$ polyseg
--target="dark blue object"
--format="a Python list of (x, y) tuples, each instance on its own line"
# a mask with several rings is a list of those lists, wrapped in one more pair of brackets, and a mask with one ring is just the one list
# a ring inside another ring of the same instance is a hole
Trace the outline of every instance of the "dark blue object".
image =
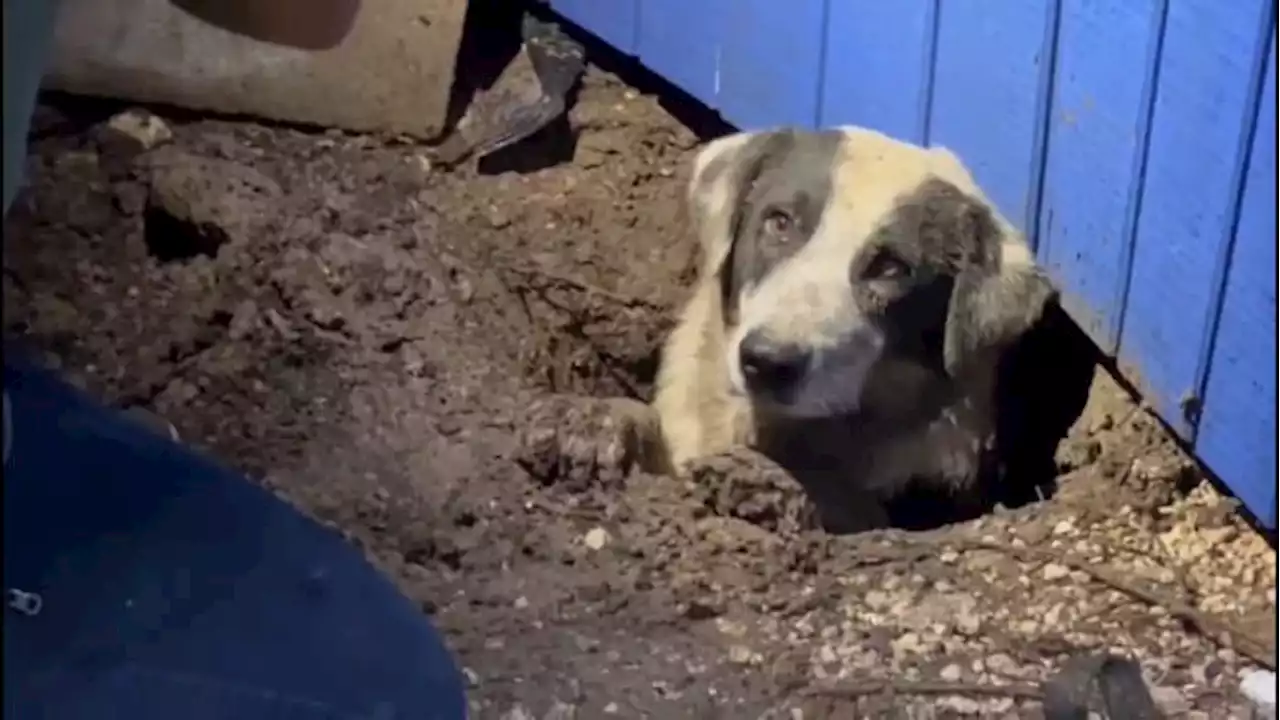
[(4, 385), (12, 410), (13, 446), (4, 470), (4, 717), (17, 720), (334, 719), (389, 720), (466, 718), (462, 680), (446, 648), (423, 614), (343, 540), (248, 481), (187, 448), (156, 435), (117, 412), (102, 408), (52, 375), (5, 358)]

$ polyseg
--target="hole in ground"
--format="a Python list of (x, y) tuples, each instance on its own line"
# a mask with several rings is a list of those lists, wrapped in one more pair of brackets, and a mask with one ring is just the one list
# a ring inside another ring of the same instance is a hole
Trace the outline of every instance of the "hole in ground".
[(916, 486), (890, 504), (889, 513), (893, 526), (911, 530), (924, 530), (976, 518), (1002, 506), (1011, 510), (1051, 496), (1057, 491), (1058, 467), (1054, 456), (1071, 427), (1081, 416), (1089, 397), (1094, 374), (1102, 358), (1095, 345), (1057, 304), (1052, 304), (1041, 321), (1004, 355), (1000, 364), (997, 393), (998, 418), (996, 444), (989, 464), (973, 493), (959, 499), (927, 486)]
[[(959, 497), (920, 482), (887, 507), (892, 527), (910, 530), (927, 530), (989, 514), (998, 506), (1014, 509), (1055, 495), (1059, 471), (1056, 458), (1060, 445), (1083, 413), (1101, 357), (1095, 345), (1056, 303), (1048, 309), (1042, 321), (1013, 346), (1001, 360), (997, 393), (999, 416), (995, 447), (985, 472), (971, 492)], [(640, 359), (627, 362), (601, 352), (585, 335), (560, 333), (555, 335), (555, 349), (540, 354), (538, 371), (543, 378), (560, 378), (542, 383), (548, 391), (581, 393), (601, 397), (631, 396), (648, 401), (658, 364), (660, 345), (633, 354)], [(840, 517), (843, 512), (823, 512), (823, 503), (840, 504), (841, 497), (823, 498), (818, 492), (808, 494), (823, 516)], [(666, 328), (666, 318), (654, 316), (643, 321)], [(840, 532), (840, 527), (828, 527), (831, 532)]]
[[(1058, 469), (1054, 455), (1083, 411), (1101, 355), (1094, 344), (1056, 304), (1049, 309), (1043, 320), (1002, 358), (998, 393), (1000, 419), (991, 471), (985, 473), (974, 493), (961, 500), (922, 486), (914, 488), (890, 505), (890, 520), (895, 527), (920, 531), (970, 519), (990, 512), (998, 505), (1013, 509), (1055, 494)], [(658, 361), (659, 344), (655, 343), (642, 353), (628, 352), (628, 359), (605, 353), (582, 333), (559, 334), (545, 344), (559, 346), (551, 355), (577, 357), (577, 362), (540, 363), (538, 370), (545, 378), (558, 374), (561, 380), (544, 382), (544, 387), (559, 392), (576, 392), (598, 396), (632, 395), (648, 400)], [(652, 95), (676, 120), (705, 140), (734, 131), (718, 114), (629, 57), (562, 19), (562, 27), (584, 45), (590, 62), (643, 94)], [(669, 318), (653, 316), (636, 321), (669, 328)]]

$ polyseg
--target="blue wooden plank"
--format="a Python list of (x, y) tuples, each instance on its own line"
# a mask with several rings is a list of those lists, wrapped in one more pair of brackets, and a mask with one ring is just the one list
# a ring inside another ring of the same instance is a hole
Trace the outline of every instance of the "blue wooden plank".
[(1197, 437), (1197, 449), (1202, 459), (1263, 523), (1276, 529), (1277, 433), (1276, 405), (1277, 387), (1276, 305), (1277, 221), (1277, 136), (1276, 43), (1273, 35), (1237, 227), (1205, 393), (1205, 409)]
[(1057, 5), (1054, 0), (1027, 0), (975, 3), (942, 0), (939, 4), (933, 88), (929, 119), (929, 143), (951, 148), (966, 162), (995, 205), (1017, 226), (1033, 236), (1043, 154), (1042, 139), (1052, 59), (1053, 35)]
[(1128, 283), (1133, 233), (1145, 157), (1147, 130), (1167, 0), (1073, 0), (1063, 3), (1059, 23), (1039, 225), (1039, 258), (1062, 288), (1064, 307), (1105, 353), (1114, 354), (1118, 348), (1120, 318)]
[(825, 126), (852, 124), (875, 129), (892, 136), (918, 143), (925, 143), (932, 76), (937, 0), (837, 0), (830, 5), (827, 25), (824, 82), (821, 92), (820, 123)]
[(717, 105), (726, 120), (745, 131), (785, 125), (815, 128), (818, 122), (819, 91), (822, 84), (823, 48), (826, 0), (794, 0), (790, 2), (775, 0), (731, 0), (731, 9), (720, 14), (721, 53), (719, 90)]
[(1148, 158), (1137, 226), (1129, 292), (1123, 313), (1119, 353), (1122, 366), (1162, 416), (1184, 439), (1192, 439), (1203, 376), (1205, 349), (1219, 291), (1222, 254), (1231, 235), (1243, 166), (1248, 153), (1247, 132), (1255, 120), (1256, 92), (1274, 0), (1179, 0), (1169, 4), (1149, 136)]
[(715, 109), (717, 105), (720, 15), (724, 0), (643, 0), (640, 9), (637, 51), (643, 64), (704, 104)]
[(550, 5), (561, 16), (593, 34), (617, 50), (629, 54), (635, 54), (637, 41), (640, 0), (551, 0)]

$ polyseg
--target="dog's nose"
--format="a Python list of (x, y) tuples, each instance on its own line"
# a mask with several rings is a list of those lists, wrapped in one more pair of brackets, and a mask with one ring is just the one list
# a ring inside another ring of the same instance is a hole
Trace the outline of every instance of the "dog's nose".
[(811, 352), (800, 345), (772, 342), (758, 332), (754, 331), (745, 336), (739, 345), (739, 358), (745, 382), (750, 391), (774, 394), (786, 392), (799, 382), (807, 370), (811, 359)]

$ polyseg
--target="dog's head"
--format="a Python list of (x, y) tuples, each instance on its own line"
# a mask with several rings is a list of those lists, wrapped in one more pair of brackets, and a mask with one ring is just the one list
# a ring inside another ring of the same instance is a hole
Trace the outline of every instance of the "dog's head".
[(797, 417), (815, 417), (856, 412), (872, 369), (885, 359), (904, 360), (960, 379), (1034, 324), (1053, 291), (1015, 230), (992, 208), (959, 160), (946, 149), (918, 147), (858, 127), (816, 132), (784, 130), (730, 135), (707, 144), (695, 160), (688, 196), (702, 245), (704, 278), (720, 282), (728, 341), (728, 367), (733, 386), (762, 408)]

